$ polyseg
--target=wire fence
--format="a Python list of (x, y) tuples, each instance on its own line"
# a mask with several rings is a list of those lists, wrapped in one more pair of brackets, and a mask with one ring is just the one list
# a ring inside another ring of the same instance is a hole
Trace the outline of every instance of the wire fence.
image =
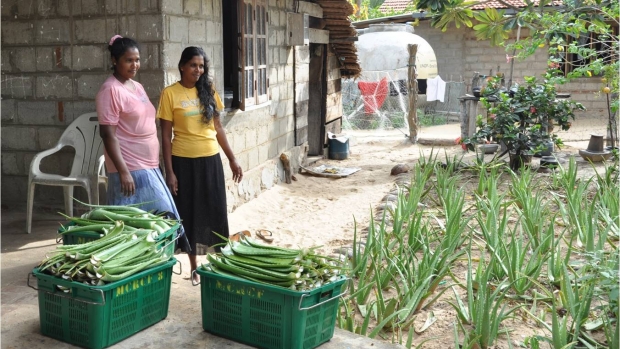
[[(409, 134), (407, 119), (409, 110), (408, 81), (398, 78), (403, 75), (395, 71), (372, 72), (378, 81), (367, 81), (348, 79), (343, 79), (342, 84), (343, 112), (343, 130), (399, 130), (404, 134)], [(467, 94), (465, 81), (446, 81), (444, 101), (427, 101), (426, 86), (426, 80), (418, 80), (419, 91), (417, 103), (419, 126), (423, 128), (437, 125), (456, 124), (460, 122), (460, 97)], [(603, 135), (607, 138), (609, 118), (602, 100), (597, 100), (596, 93), (579, 92), (570, 98), (586, 105), (588, 111), (578, 113), (569, 131), (554, 130), (556, 134), (565, 142), (586, 141), (593, 134)], [(485, 113), (481, 104), (477, 107), (479, 115)]]
[[(387, 71), (382, 73), (383, 78), (376, 82), (372, 82), (349, 79), (343, 79), (342, 91), (343, 101), (343, 128), (353, 130), (383, 130), (398, 129), (408, 133), (407, 117), (409, 110), (408, 81), (395, 78), (396, 74)], [(460, 107), (458, 97), (465, 94), (465, 83), (448, 81), (445, 87), (444, 101), (427, 101), (427, 95), (423, 93), (418, 94), (417, 104), (418, 118), (422, 127), (459, 122)], [(426, 89), (426, 80), (419, 80), (419, 90), (424, 93)]]

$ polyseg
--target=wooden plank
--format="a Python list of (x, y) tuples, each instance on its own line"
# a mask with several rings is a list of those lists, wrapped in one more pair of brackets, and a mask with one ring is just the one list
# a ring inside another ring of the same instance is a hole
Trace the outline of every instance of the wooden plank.
[(323, 17), (323, 10), (321, 6), (315, 3), (310, 2), (306, 1), (300, 1), (299, 0), (298, 5), (299, 3), (298, 12), (310, 14), (308, 15), (321, 18)]
[(329, 43), (330, 39), (329, 38), (329, 31), (325, 30), (318, 29), (314, 29), (310, 28), (309, 31), (309, 42), (312, 43), (325, 44)]
[(347, 19), (324, 19), (326, 25), (331, 26), (340, 26), (349, 27), (351, 26), (351, 22)]
[(351, 37), (339, 39), (331, 39), (331, 43), (339, 43), (354, 42), (359, 40), (357, 36), (353, 36)]

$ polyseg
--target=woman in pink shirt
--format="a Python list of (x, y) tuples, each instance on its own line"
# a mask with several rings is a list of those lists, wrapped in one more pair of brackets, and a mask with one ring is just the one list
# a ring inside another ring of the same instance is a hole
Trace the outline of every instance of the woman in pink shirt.
[[(149, 99), (142, 85), (133, 79), (140, 67), (140, 56), (137, 41), (117, 35), (110, 40), (109, 45), (114, 72), (103, 84), (96, 97), (96, 103), (101, 135), (105, 148), (105, 162), (108, 175), (108, 184), (107, 199), (109, 205), (119, 205), (142, 204), (140, 207), (148, 211), (167, 212), (179, 218), (177, 210), (159, 167), (159, 143), (156, 126), (156, 111)], [(179, 234), (184, 234), (182, 228)]]

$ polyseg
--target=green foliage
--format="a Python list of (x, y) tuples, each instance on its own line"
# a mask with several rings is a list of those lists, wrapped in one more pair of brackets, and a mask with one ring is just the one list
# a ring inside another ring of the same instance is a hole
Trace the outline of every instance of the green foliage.
[[(441, 15), (435, 16), (432, 19), (432, 26), (439, 28), (444, 32), (448, 29), (450, 23), (454, 23), (457, 29), (461, 27), (461, 26), (472, 27), (473, 24), (471, 20), (475, 13), (469, 8), (473, 2), (464, 0), (453, 0), (449, 4), (445, 9), (441, 11)], [(419, 3), (418, 6), (422, 6)]]
[(492, 45), (498, 45), (509, 37), (509, 32), (505, 28), (505, 11), (502, 10), (498, 11), (493, 8), (487, 8), (483, 11), (477, 12), (474, 15), (475, 19), (480, 23), (473, 27), (476, 32), (476, 37), (480, 40), (490, 39)]
[[(572, 124), (569, 120), (574, 119), (574, 111), (586, 109), (579, 103), (569, 100), (556, 100), (556, 89), (551, 79), (538, 80), (533, 77), (525, 77), (525, 83), (512, 88), (510, 92), (494, 91), (490, 94), (486, 91), (482, 91), (487, 97), (480, 100), (488, 111), (489, 117), (486, 123), (469, 139), (465, 140), (465, 144), (484, 144), (491, 138), (504, 143), (509, 150), (517, 155), (531, 154), (545, 148), (547, 142), (552, 141), (557, 145), (562, 145), (556, 134), (548, 132), (549, 126), (557, 125), (563, 130), (568, 130)], [(489, 82), (491, 86), (500, 84), (498, 82), (502, 76), (491, 77)]]

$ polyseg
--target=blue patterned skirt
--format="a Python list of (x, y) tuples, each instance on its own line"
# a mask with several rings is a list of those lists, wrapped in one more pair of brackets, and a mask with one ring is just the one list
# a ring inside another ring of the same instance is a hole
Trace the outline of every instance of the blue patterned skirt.
[[(156, 213), (167, 213), (175, 219), (179, 219), (179, 215), (176, 206), (159, 168), (151, 169), (138, 170), (130, 172), (133, 178), (135, 186), (135, 194), (131, 196), (125, 196), (121, 191), (120, 176), (118, 172), (112, 173), (108, 173), (108, 180), (107, 197), (108, 205), (130, 205), (141, 204), (138, 207), (144, 210)], [(177, 241), (177, 247), (186, 250), (188, 245), (183, 226), (177, 231), (180, 237)]]

